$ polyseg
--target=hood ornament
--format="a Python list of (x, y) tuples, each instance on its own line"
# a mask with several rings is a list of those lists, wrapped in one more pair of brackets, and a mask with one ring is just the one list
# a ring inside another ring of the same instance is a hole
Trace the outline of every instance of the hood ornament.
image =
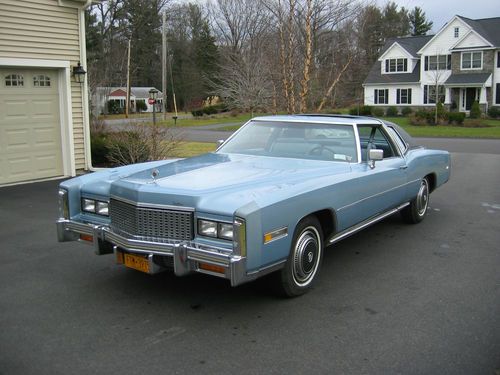
[(151, 173), (151, 176), (153, 180), (153, 183), (156, 183), (156, 180), (160, 173), (158, 169), (153, 169)]

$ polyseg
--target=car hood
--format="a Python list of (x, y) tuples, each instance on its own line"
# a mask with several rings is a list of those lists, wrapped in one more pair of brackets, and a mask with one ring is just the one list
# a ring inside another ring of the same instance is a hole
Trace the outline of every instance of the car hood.
[(251, 202), (256, 202), (265, 197), (285, 198), (291, 194), (296, 194), (307, 189), (319, 179), (327, 178), (331, 184), (331, 176), (349, 172), (350, 168), (348, 163), (282, 158), (253, 156), (234, 154), (221, 154), (211, 153), (197, 157), (154, 165), (109, 182), (109, 194), (113, 197), (136, 202), (188, 207), (195, 207), (201, 211), (232, 215), (237, 208)]

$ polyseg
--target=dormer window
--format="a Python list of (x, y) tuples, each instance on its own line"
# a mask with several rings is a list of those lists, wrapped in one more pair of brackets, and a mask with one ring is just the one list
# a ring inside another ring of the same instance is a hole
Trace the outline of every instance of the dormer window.
[(455, 27), (454, 30), (454, 38), (459, 38), (459, 27)]
[(393, 72), (406, 72), (407, 70), (407, 59), (405, 58), (400, 58), (396, 59), (386, 59), (385, 62), (385, 69), (386, 73)]

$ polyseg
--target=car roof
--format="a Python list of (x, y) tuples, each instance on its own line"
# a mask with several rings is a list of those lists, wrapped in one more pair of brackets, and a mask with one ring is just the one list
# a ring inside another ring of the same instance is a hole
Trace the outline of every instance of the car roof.
[(342, 125), (365, 124), (382, 123), (382, 121), (378, 119), (370, 117), (360, 116), (345, 115), (323, 114), (296, 114), (294, 115), (284, 115), (262, 116), (253, 118), (252, 120), (259, 121), (272, 121), (295, 122), (311, 122), (333, 124)]

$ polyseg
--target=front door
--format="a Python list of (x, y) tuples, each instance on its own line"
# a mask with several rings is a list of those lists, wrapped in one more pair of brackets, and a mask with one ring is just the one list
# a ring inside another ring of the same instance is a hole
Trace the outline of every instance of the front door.
[(473, 103), (474, 101), (478, 100), (478, 89), (476, 88), (465, 88), (463, 89), (462, 90), (462, 101), (461, 109), (465, 111), (470, 111)]

